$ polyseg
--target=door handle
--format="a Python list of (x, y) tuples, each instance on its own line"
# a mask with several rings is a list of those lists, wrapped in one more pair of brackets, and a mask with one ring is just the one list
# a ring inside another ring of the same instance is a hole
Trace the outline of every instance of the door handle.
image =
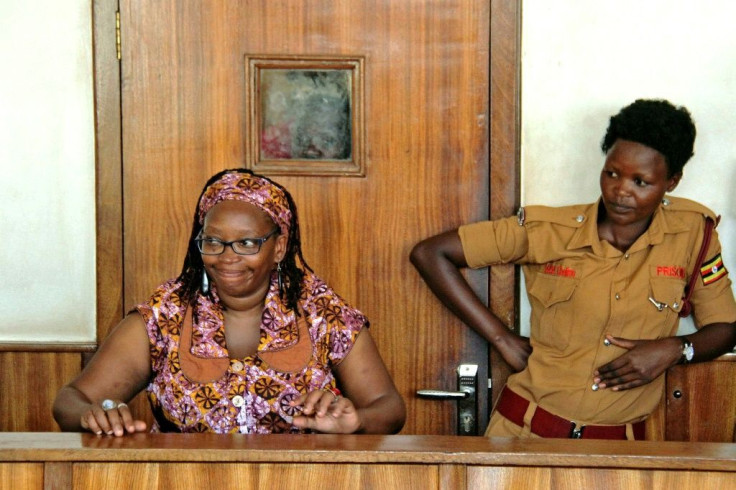
[(451, 399), (463, 399), (469, 396), (468, 392), (460, 391), (447, 391), (437, 390), (426, 389), (422, 390), (418, 390), (417, 393), (420, 396), (426, 398), (430, 398), (442, 400)]
[(457, 387), (458, 391), (446, 391), (430, 389), (417, 390), (417, 395), (421, 397), (440, 400), (457, 400), (458, 404), (457, 417), (457, 431), (458, 435), (477, 435), (477, 379), (478, 365), (474, 364), (460, 364), (457, 369)]

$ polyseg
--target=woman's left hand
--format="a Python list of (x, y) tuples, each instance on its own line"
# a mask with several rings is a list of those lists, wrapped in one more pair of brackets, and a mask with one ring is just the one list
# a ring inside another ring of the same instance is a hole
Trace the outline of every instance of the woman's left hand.
[(682, 352), (682, 342), (676, 337), (653, 340), (631, 340), (607, 335), (606, 337), (610, 344), (628, 350), (624, 354), (612, 361), (598, 368), (594, 373), (593, 381), (597, 384), (599, 389), (608, 388), (615, 391), (631, 389), (649, 383), (661, 375), (664, 371), (678, 362)]
[(324, 433), (353, 433), (359, 430), (361, 426), (361, 421), (359, 413), (352, 401), (327, 389), (313, 391), (300, 397), (293, 402), (293, 406), (302, 406), (301, 415), (295, 416), (292, 423), (296, 427)]

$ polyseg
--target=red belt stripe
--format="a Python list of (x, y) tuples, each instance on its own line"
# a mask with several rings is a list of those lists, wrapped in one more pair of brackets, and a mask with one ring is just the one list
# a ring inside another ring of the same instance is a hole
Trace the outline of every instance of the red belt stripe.
[[(541, 407), (537, 406), (531, 422), (531, 432), (544, 438), (575, 438), (598, 439), (613, 439), (626, 440), (626, 425), (586, 425), (578, 428), (575, 423), (551, 413)], [(496, 410), (506, 418), (520, 427), (524, 427), (524, 417), (530, 402), (505, 386), (496, 405)], [(643, 440), (645, 436), (645, 424), (643, 420), (632, 425), (635, 440)]]

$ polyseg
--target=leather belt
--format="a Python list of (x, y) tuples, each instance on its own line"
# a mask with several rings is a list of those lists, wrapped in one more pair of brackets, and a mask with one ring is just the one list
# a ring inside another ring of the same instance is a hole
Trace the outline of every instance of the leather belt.
[[(626, 425), (589, 425), (577, 426), (576, 423), (550, 413), (538, 405), (531, 421), (531, 432), (545, 438), (575, 438), (598, 439), (611, 439), (626, 440)], [(520, 427), (524, 427), (524, 417), (530, 402), (505, 386), (496, 405), (495, 409), (506, 418)], [(644, 420), (631, 424), (635, 440), (643, 440), (645, 436), (645, 425)]]

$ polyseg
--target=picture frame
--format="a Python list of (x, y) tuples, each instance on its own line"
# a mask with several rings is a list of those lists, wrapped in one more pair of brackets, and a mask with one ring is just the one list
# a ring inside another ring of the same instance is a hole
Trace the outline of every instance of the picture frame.
[(247, 116), (246, 121), (246, 167), (258, 173), (281, 175), (309, 175), (365, 177), (364, 136), (364, 59), (358, 56), (344, 57), (318, 57), (247, 55), (245, 62)]

